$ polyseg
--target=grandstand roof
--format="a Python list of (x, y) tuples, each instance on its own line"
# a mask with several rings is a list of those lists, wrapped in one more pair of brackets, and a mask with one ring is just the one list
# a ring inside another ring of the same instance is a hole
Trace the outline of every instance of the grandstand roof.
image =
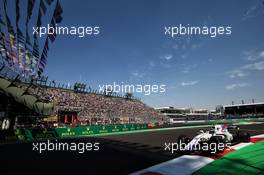
[(178, 108), (169, 106), (167, 107), (159, 107), (153, 108), (156, 110), (165, 109), (178, 110), (187, 110), (190, 108)]
[(260, 105), (264, 105), (264, 102), (259, 102), (257, 103), (249, 103), (241, 104), (227, 105), (223, 106), (224, 108), (229, 107), (234, 107), (247, 106), (253, 106)]
[(0, 78), (0, 89), (7, 95), (13, 97), (15, 101), (24, 105), (38, 114), (43, 115), (50, 115), (53, 113), (54, 105), (53, 103), (46, 103), (41, 101), (32, 95), (28, 95), (23, 89), (18, 87), (14, 85), (10, 81), (3, 78)]

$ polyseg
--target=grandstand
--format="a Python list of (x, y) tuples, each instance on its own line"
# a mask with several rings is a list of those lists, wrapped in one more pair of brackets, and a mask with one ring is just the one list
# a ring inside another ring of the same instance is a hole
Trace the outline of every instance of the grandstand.
[(252, 102), (253, 103), (246, 103), (242, 102), (242, 104), (236, 104), (228, 105), (224, 106), (224, 110), (226, 118), (250, 118), (255, 117), (253, 118), (262, 117), (264, 116), (264, 102), (261, 102), (255, 103), (253, 99)]
[[(0, 107), (1, 120), (5, 126), (1, 128), (8, 128), (8, 125), (24, 126), (26, 126), (24, 122), (22, 125), (17, 121), (35, 121), (39, 120), (43, 122), (47, 125), (48, 121), (51, 125), (48, 127), (71, 125), (71, 126), (82, 125), (104, 125), (113, 124), (136, 123), (145, 123), (158, 122), (162, 120), (162, 117), (152, 108), (148, 106), (138, 99), (119, 95), (112, 95), (101, 93), (95, 90), (76, 90), (76, 86), (72, 87), (55, 86), (53, 82), (48, 85), (47, 78), (43, 78), (36, 80), (29, 80), (25, 81), (18, 76), (13, 77), (3, 76), (0, 71), (0, 83), (1, 109)], [(23, 118), (29, 118), (27, 119), (21, 119)], [(14, 121), (18, 122), (15, 124)]]
[(124, 97), (119, 97), (106, 95), (101, 93), (81, 92), (77, 92), (73, 90), (69, 89), (56, 88), (47, 86), (31, 86), (27, 89), (29, 93), (34, 95), (43, 100), (55, 103), (55, 107), (54, 112), (57, 114), (64, 114), (68, 117), (72, 115), (67, 113), (74, 113), (80, 118), (85, 118), (89, 119), (102, 118), (107, 119), (105, 118), (121, 119), (127, 118), (127, 122), (135, 122), (137, 123), (149, 121), (154, 118), (158, 116), (154, 109), (149, 107), (140, 101), (135, 99), (128, 99)]

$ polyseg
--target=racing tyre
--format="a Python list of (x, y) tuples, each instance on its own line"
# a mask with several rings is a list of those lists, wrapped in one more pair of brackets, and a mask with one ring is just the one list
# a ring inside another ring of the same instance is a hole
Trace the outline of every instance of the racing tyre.
[(237, 139), (241, 142), (250, 142), (250, 134), (247, 132), (239, 131), (237, 134)]
[(207, 150), (212, 153), (212, 151), (215, 151), (215, 153), (221, 153), (225, 150), (223, 149), (219, 149), (219, 144), (224, 144), (224, 143), (221, 137), (220, 137), (215, 136), (211, 137), (208, 143), (209, 143), (211, 149), (211, 145), (214, 144), (215, 146), (213, 150)]

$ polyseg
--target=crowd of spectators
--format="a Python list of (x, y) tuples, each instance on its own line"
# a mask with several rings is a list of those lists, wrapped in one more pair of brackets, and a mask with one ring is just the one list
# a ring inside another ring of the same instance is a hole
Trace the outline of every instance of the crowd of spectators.
[(128, 118), (134, 121), (143, 122), (159, 121), (163, 119), (154, 109), (148, 106), (141, 101), (133, 99), (127, 99), (122, 97), (118, 97), (108, 96), (101, 94), (78, 92), (72, 90), (56, 88), (44, 86), (38, 86), (34, 85), (26, 89), (29, 93), (38, 97), (39, 99), (55, 103), (55, 113), (61, 110), (78, 111), (78, 117), (85, 118), (103, 117), (106, 118)]

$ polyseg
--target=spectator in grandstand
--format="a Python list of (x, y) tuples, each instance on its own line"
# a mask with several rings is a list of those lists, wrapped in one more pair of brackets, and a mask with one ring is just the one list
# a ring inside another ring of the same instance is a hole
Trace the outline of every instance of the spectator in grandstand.
[[(128, 99), (119, 97), (115, 97), (107, 96), (101, 94), (89, 93), (79, 93), (72, 90), (56, 88), (39, 86), (28, 88), (28, 92), (34, 95), (43, 100), (53, 102), (56, 104), (56, 112), (63, 110), (78, 110), (79, 112), (78, 116), (84, 118), (96, 118), (97, 122), (106, 123), (126, 122), (141, 123), (155, 120), (159, 120), (162, 118), (154, 109), (147, 106), (143, 103), (141, 101)], [(122, 118), (123, 119), (128, 118), (128, 120), (114, 120), (118, 118)]]

